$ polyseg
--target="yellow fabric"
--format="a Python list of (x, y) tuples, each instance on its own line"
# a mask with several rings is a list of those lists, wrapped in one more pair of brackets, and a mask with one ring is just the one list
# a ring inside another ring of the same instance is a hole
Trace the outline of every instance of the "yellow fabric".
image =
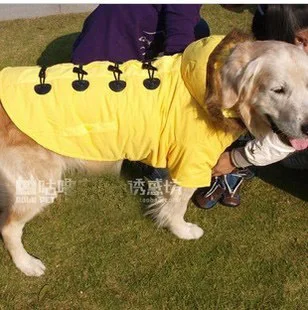
[(113, 73), (107, 70), (109, 62), (95, 62), (83, 67), (89, 73), (85, 77), (91, 84), (85, 92), (77, 92), (72, 87), (72, 81), (77, 79), (77, 74), (72, 72), (73, 64), (61, 64), (46, 69), (46, 83), (52, 84), (52, 90), (46, 95), (35, 94), (34, 85), (39, 83), (38, 75), (39, 67), (24, 67), (6, 68), (0, 72), (0, 98), (6, 111), (18, 128), (44, 147), (62, 155), (88, 160), (111, 161), (123, 159), (140, 160), (155, 167), (168, 167), (172, 178), (177, 184), (187, 187), (209, 186), (211, 178), (211, 170), (222, 152), (234, 141), (235, 137), (222, 131), (215, 131), (210, 127), (206, 111), (200, 106), (204, 104), (206, 67), (209, 55), (221, 40), (221, 36), (214, 36), (198, 41), (190, 45), (183, 54), (177, 54), (173, 56), (165, 56), (152, 63), (158, 70), (154, 75), (162, 82), (156, 90), (148, 90), (143, 85), (143, 80), (149, 77), (147, 70), (141, 69), (141, 63), (133, 60), (120, 65), (122, 72), (121, 79), (126, 81), (127, 87), (121, 92), (113, 92), (108, 85), (113, 79)]

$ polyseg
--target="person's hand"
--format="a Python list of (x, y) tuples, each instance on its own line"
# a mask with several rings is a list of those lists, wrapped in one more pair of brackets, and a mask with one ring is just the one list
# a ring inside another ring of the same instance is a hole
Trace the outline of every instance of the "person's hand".
[(232, 162), (230, 152), (224, 152), (220, 157), (217, 162), (217, 163), (213, 169), (212, 172), (212, 176), (218, 176), (228, 174), (230, 173), (236, 168)]

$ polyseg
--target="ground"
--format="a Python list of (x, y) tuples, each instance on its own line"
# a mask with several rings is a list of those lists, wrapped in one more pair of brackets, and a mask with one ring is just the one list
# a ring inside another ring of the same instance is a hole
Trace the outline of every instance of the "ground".
[[(24, 232), (24, 243), (28, 251), (43, 260), (47, 267), (46, 274), (40, 278), (29, 278), (20, 273), (14, 266), (0, 240), (0, 309), (182, 309), (307, 309), (307, 230), (308, 184), (304, 173), (285, 169), (278, 165), (259, 170), (257, 177), (245, 183), (242, 193), (242, 202), (240, 207), (233, 209), (219, 205), (208, 211), (198, 209), (190, 205), (186, 218), (206, 229), (204, 237), (197, 241), (180, 241), (166, 231), (155, 228), (151, 221), (143, 217), (141, 210), (140, 197), (131, 194), (127, 180), (108, 176), (88, 178), (82, 175), (67, 175), (78, 183), (69, 195), (60, 197), (53, 205), (27, 225)], [(44, 62), (50, 64), (63, 61), (68, 61), (72, 44), (87, 14), (74, 14), (26, 20), (0, 22), (0, 67), (20, 65), (31, 65)], [(203, 5), (202, 14), (209, 22), (213, 34), (224, 34), (234, 27), (249, 30), (253, 13), (246, 10), (240, 13), (227, 12), (217, 5)]]

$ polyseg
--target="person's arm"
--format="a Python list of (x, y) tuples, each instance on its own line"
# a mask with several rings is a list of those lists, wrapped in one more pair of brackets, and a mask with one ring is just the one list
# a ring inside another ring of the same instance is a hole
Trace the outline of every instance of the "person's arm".
[(271, 164), (281, 160), (285, 158), (289, 155), (295, 151), (295, 150), (292, 146), (288, 145), (281, 140), (278, 135), (273, 132), (269, 133), (271, 134), (266, 135), (263, 139), (259, 140), (256, 139), (248, 142), (245, 147), (237, 149), (231, 150), (231, 158), (235, 166), (239, 168), (243, 168), (252, 165), (259, 166), (263, 166)]
[(281, 140), (278, 135), (272, 132), (260, 140), (256, 139), (248, 142), (244, 147), (234, 149), (230, 152), (226, 152), (222, 154), (213, 170), (213, 176), (219, 176), (217, 175), (227, 174), (231, 172), (236, 168), (244, 168), (252, 165), (259, 166), (263, 166), (271, 164), (279, 161), (285, 158), (296, 150), (282, 141)]
[(164, 47), (164, 55), (170, 55), (181, 52), (192, 42), (195, 41), (194, 28), (200, 19), (200, 15), (199, 13), (201, 5), (196, 4), (192, 5), (187, 5), (169, 4), (164, 6), (164, 15), (165, 29), (166, 37)]

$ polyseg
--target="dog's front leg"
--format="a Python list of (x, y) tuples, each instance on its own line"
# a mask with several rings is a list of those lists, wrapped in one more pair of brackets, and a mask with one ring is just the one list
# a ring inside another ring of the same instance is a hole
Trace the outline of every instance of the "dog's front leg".
[(174, 185), (170, 193), (164, 194), (165, 197), (155, 204), (150, 207), (150, 212), (159, 226), (168, 228), (173, 234), (182, 239), (199, 239), (203, 235), (203, 231), (200, 227), (195, 224), (184, 221), (184, 216), (186, 212), (188, 203), (191, 197), (195, 190), (194, 188), (185, 188)]

